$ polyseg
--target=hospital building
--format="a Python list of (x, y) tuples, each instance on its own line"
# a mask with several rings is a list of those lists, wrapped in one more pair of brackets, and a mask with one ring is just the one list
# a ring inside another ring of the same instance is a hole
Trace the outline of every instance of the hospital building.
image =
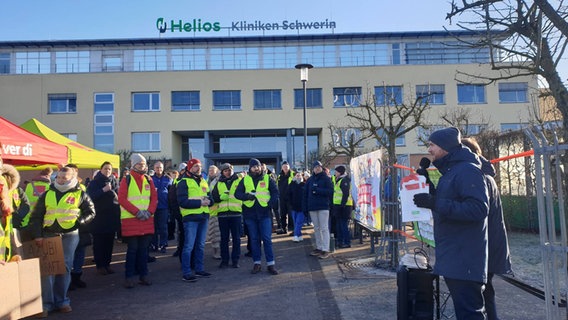
[[(537, 86), (536, 77), (524, 77), (490, 83), (460, 83), (456, 78), (457, 72), (484, 75), (491, 75), (489, 48), (465, 49), (459, 46), (455, 36), (475, 40), (475, 34), (468, 31), (415, 31), (417, 32), (333, 33), (279, 35), (233, 35), (197, 37), (187, 36), (126, 39), (19, 41), (0, 41), (0, 115), (17, 124), (35, 118), (60, 133), (87, 146), (110, 153), (128, 150), (141, 153), (151, 160), (170, 159), (174, 165), (193, 157), (201, 159), (205, 165), (227, 162), (245, 166), (251, 156), (277, 168), (284, 159), (296, 167), (303, 167), (304, 151), (304, 110), (305, 106), (308, 153), (316, 153), (330, 143), (343, 144), (345, 134), (331, 134), (328, 125), (344, 122), (347, 108), (357, 108), (370, 96), (376, 98), (389, 92), (400, 103), (427, 93), (431, 107), (425, 120), (435, 127), (448, 125), (439, 117), (443, 112), (465, 108), (471, 116), (468, 122), (468, 133), (475, 133), (488, 128), (499, 130), (517, 129), (527, 123)], [(426, 153), (426, 148), (419, 138), (430, 134), (425, 128), (419, 128), (396, 140), (398, 163), (416, 165), (420, 156)], [(301, 63), (311, 64), (305, 94), (296, 65)], [(359, 128), (343, 128), (350, 136), (359, 134)]]

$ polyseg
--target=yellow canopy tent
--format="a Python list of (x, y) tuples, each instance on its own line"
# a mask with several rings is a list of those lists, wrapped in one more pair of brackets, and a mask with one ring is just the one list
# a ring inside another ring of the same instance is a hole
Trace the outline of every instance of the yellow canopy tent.
[(69, 150), (68, 162), (76, 165), (81, 169), (98, 169), (104, 161), (109, 161), (113, 167), (118, 169), (120, 166), (120, 156), (118, 155), (106, 153), (87, 147), (63, 136), (40, 122), (37, 119), (33, 118), (19, 126), (50, 141), (66, 146)]

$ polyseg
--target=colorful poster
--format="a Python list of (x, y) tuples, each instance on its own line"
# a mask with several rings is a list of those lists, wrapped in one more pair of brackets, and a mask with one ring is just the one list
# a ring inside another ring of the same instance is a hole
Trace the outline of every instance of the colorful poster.
[(424, 176), (413, 173), (405, 177), (401, 180), (400, 191), (400, 198), (402, 217), (402, 222), (419, 221), (429, 221), (432, 217), (432, 210), (425, 208), (420, 208), (415, 205), (413, 199), (415, 194), (424, 193), (429, 193), (429, 187)]
[(351, 160), (350, 164), (352, 183), (352, 194), (355, 206), (354, 215), (354, 219), (370, 227), (380, 230), (382, 229), (381, 206), (381, 164), (380, 160), (382, 156), (382, 152), (378, 150), (373, 152), (362, 155)]

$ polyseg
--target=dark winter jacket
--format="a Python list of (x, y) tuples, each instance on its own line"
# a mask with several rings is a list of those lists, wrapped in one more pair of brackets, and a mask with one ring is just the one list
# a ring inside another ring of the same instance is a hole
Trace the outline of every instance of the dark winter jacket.
[[(254, 219), (258, 219), (266, 217), (271, 217), (271, 210), (278, 207), (279, 192), (276, 183), (273, 178), (269, 178), (269, 187), (270, 199), (267, 207), (262, 207), (256, 200), (252, 207), (242, 206), (243, 211), (242, 212), (244, 219), (250, 218)], [(235, 198), (236, 198), (242, 201), (247, 201), (247, 196), (244, 184), (245, 179), (243, 178), (239, 183), (235, 192)], [(256, 187), (258, 185), (259, 181), (263, 180), (265, 174), (261, 174), (258, 176), (250, 175), (250, 171), (249, 174), (253, 179), (253, 183)]]
[(437, 186), (435, 206), (433, 210), (434, 225), (435, 251), (436, 258), (435, 262), (434, 273), (449, 278), (487, 283), (487, 218), (489, 211), (489, 200), (488, 191), (485, 181), (485, 176), (481, 170), (481, 164), (477, 156), (471, 152), (467, 147), (461, 147), (455, 148), (443, 158), (435, 160), (433, 164), (439, 170), (442, 175)]
[(168, 176), (164, 174), (160, 177), (153, 175), (152, 178), (155, 187), (157, 191), (158, 198), (158, 202), (157, 209), (169, 209), (168, 202), (168, 194), (169, 188), (172, 183), (172, 179)]
[(306, 211), (329, 210), (333, 194), (333, 185), (331, 180), (323, 170), (321, 173), (310, 176), (306, 183), (304, 195), (304, 204)]
[(488, 236), (488, 272), (496, 274), (508, 274), (512, 273), (509, 248), (507, 234), (504, 222), (503, 215), (502, 205), (499, 192), (498, 187), (494, 179), (495, 171), (491, 163), (486, 159), (481, 157), (482, 169), (485, 175), (489, 194)]
[(304, 208), (303, 203), (303, 195), (305, 186), (305, 182), (303, 182), (303, 181), (299, 183), (295, 181), (292, 181), (290, 185), (288, 187), (288, 197), (292, 210), (296, 211), (303, 212)]
[[(29, 229), (34, 239), (39, 238), (47, 237), (54, 234), (71, 232), (78, 229), (81, 223), (85, 224), (90, 222), (95, 216), (95, 207), (90, 197), (86, 192), (82, 191), (79, 201), (80, 214), (74, 227), (70, 229), (63, 229), (56, 220), (53, 225), (44, 228), (43, 223), (46, 212), (45, 199), (48, 192), (47, 190), (40, 197), (31, 215), (30, 220)], [(62, 192), (56, 189), (52, 183), (48, 191), (55, 191), (56, 201), (59, 201), (67, 192), (74, 192), (81, 189), (79, 184), (72, 188), (66, 192)]]
[[(93, 201), (95, 208), (97, 214), (89, 226), (90, 233), (95, 234), (105, 234), (118, 232), (120, 228), (120, 208), (117, 197), (119, 184), (116, 178), (112, 174), (109, 178), (100, 172), (99, 171), (87, 187), (87, 192)], [(102, 190), (108, 183), (111, 185), (111, 190), (106, 192)]]
[(277, 184), (280, 198), (280, 202), (281, 201), (287, 202), (289, 200), (288, 197), (289, 196), (288, 189), (290, 185), (295, 182), (289, 182), (291, 177), (293, 178), (295, 174), (293, 170), (289, 170), (287, 174), (282, 171), (281, 172), (278, 176), (277, 180)]

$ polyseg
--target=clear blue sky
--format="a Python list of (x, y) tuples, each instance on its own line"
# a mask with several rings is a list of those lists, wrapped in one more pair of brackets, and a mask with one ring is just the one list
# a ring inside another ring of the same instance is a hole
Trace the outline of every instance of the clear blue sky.
[[(204, 21), (218, 21), (223, 27), (230, 26), (232, 22), (244, 20), (250, 23), (255, 20), (266, 22), (280, 22), (284, 20), (317, 21), (335, 21), (336, 25), (335, 33), (364, 32), (422, 31), (442, 30), (444, 26), (450, 29), (458, 29), (455, 25), (451, 25), (444, 19), (450, 7), (449, 0), (380, 0), (376, 1), (362, 0), (225, 0), (212, 1), (178, 0), (130, 0), (12, 0), (3, 2), (0, 17), (0, 41), (25, 40), (113, 39), (120, 38), (155, 38), (160, 36), (156, 28), (156, 18), (163, 17), (167, 21), (181, 19), (185, 22), (195, 18)], [(566, 57), (559, 70), (564, 81), (568, 83), (568, 61)], [(161, 36), (190, 36), (185, 34), (170, 34)], [(237, 34), (242, 36), (255, 34), (248, 32)], [(330, 29), (319, 32), (330, 33)]]

